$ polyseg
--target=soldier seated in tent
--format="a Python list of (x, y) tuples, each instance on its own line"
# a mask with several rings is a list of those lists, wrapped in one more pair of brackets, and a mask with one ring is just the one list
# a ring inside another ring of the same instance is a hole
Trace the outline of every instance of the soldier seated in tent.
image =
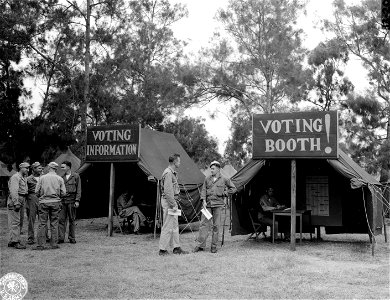
[(118, 213), (120, 218), (126, 218), (130, 227), (130, 231), (136, 234), (140, 234), (139, 233), (141, 226), (145, 226), (146, 218), (139, 208), (135, 203), (134, 199), (134, 195), (129, 195), (131, 194), (127, 191), (121, 194), (117, 200)]
[[(274, 196), (274, 188), (269, 187), (264, 195), (260, 198), (259, 202), (258, 215), (258, 221), (263, 224), (271, 227), (271, 234), (272, 232), (272, 226), (273, 220), (271, 211), (278, 209), (285, 209), (287, 206), (282, 205), (278, 202)], [(279, 222), (275, 220), (274, 238), (276, 239), (278, 235), (279, 226)], [(290, 233), (287, 226), (283, 226), (284, 228), (284, 237), (287, 241), (290, 237)]]

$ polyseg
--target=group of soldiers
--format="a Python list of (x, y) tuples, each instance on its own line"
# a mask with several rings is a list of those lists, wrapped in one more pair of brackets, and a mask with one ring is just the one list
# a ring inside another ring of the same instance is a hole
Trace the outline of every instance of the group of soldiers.
[[(69, 222), (68, 238), (70, 243), (76, 243), (75, 234), (75, 228), (76, 210), (79, 206), (81, 195), (81, 181), (79, 175), (71, 171), (71, 162), (65, 161), (60, 165), (65, 174), (61, 177), (56, 173), (58, 165), (55, 161), (48, 164), (48, 172), (43, 175), (43, 168), (39, 162), (31, 164), (24, 162), (19, 165), (19, 172), (13, 175), (9, 181), (9, 189), (10, 193), (7, 201), (10, 238), (8, 246), (17, 249), (26, 249), (25, 245), (21, 243), (20, 237), (22, 228), (25, 208), (28, 219), (28, 238), (27, 243), (33, 245), (35, 241), (34, 225), (37, 215), (39, 219), (39, 223), (37, 235), (37, 246), (33, 247), (34, 250), (54, 249), (59, 248), (58, 244), (64, 243), (67, 224)], [(207, 219), (206, 214), (202, 214), (196, 245), (192, 252), (205, 251), (206, 241), (211, 230), (212, 234), (211, 247), (211, 252), (216, 254), (219, 237), (220, 224), (222, 209), (226, 205), (225, 198), (237, 191), (231, 180), (223, 176), (220, 171), (221, 166), (218, 161), (213, 161), (210, 165), (211, 175), (206, 177), (201, 191), (201, 199), (204, 210), (208, 210), (211, 216)], [(161, 203), (163, 211), (163, 224), (159, 244), (159, 255), (169, 255), (168, 249), (171, 245), (174, 254), (188, 254), (180, 247), (178, 217), (179, 188), (177, 171), (180, 166), (180, 154), (174, 154), (169, 157), (169, 165), (162, 174), (161, 185), (162, 192)], [(258, 218), (267, 225), (272, 225), (266, 215), (269, 210), (281, 207), (273, 196), (273, 189), (269, 188), (264, 196), (260, 200), (261, 211)], [(132, 215), (135, 205), (124, 205), (122, 211), (131, 208)], [(48, 222), (50, 226), (50, 238), (48, 231)], [(50, 246), (46, 247), (45, 242), (50, 242)], [(31, 174), (27, 176), (31, 167)]]
[[(65, 161), (60, 164), (64, 174), (61, 178), (56, 172), (59, 166), (56, 162), (50, 162), (47, 167), (49, 171), (43, 175), (43, 166), (37, 161), (30, 166), (29, 162), (24, 162), (19, 165), (19, 171), (12, 176), (8, 182), (9, 194), (7, 201), (8, 215), (9, 241), (8, 246), (17, 249), (26, 249), (26, 245), (21, 242), (21, 236), (25, 209), (28, 220), (28, 235), (27, 244), (33, 245), (37, 240), (37, 245), (31, 249), (36, 250), (55, 249), (59, 248), (58, 244), (64, 243), (67, 224), (69, 222), (69, 227), (68, 238), (70, 243), (76, 243), (75, 234), (75, 228), (76, 210), (79, 205), (81, 194), (81, 181), (79, 175), (71, 171), (72, 164), (68, 161)], [(34, 227), (37, 215), (39, 220), (38, 231), (36, 240)], [(48, 222), (50, 226), (50, 234), (49, 236)], [(46, 242), (50, 243), (49, 247), (46, 246)], [(29, 169), (31, 169), (31, 173), (29, 176)]]

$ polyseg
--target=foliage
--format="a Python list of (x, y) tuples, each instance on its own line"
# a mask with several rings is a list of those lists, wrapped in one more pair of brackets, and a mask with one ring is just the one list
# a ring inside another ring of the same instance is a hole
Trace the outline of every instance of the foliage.
[(216, 160), (221, 161), (221, 156), (218, 152), (218, 145), (216, 140), (212, 137), (210, 137), (203, 123), (205, 121), (199, 118), (195, 119), (193, 118), (185, 117), (176, 119), (174, 122), (167, 123), (164, 127), (165, 131), (174, 134), (175, 136), (188, 154), (200, 168), (205, 168), (211, 161)]
[(251, 114), (260, 112), (271, 113), (278, 111), (289, 101), (295, 102), (306, 98), (307, 94), (306, 85), (304, 81), (306, 75), (303, 71), (302, 63), (305, 52), (301, 44), (301, 38), (302, 30), (296, 27), (297, 14), (302, 11), (305, 6), (299, 1), (284, 1), (274, 0), (270, 1), (246, 0), (230, 1), (227, 9), (219, 11), (217, 18), (224, 27), (225, 32), (216, 34), (214, 45), (207, 53), (207, 59), (198, 73), (203, 74), (197, 95), (206, 100), (217, 98), (221, 101), (233, 100), (233, 111), (237, 113), (233, 115), (232, 138), (227, 147), (226, 157), (242, 162), (248, 158), (251, 148), (248, 143), (250, 132), (246, 124), (250, 124)]
[[(160, 128), (164, 118), (186, 101), (185, 88), (180, 76), (183, 43), (175, 38), (170, 28), (172, 24), (186, 15), (186, 9), (180, 4), (171, 5), (168, 0), (116, 1), (105, 2), (91, 1), (91, 24), (90, 28), (91, 56), (90, 71), (88, 76), (90, 89), (87, 107), (87, 121), (89, 125), (139, 122), (144, 126)], [(29, 139), (20, 140), (23, 133), (19, 132), (10, 151), (17, 146), (17, 152), (28, 152), (36, 159), (46, 159), (67, 146), (73, 145), (76, 155), (81, 155), (84, 134), (82, 127), (86, 83), (84, 69), (85, 49), (86, 45), (85, 34), (87, 23), (85, 1), (67, 1), (49, 0), (45, 1), (11, 1), (19, 10), (4, 10), (17, 22), (33, 21), (30, 35), (22, 45), (19, 32), (9, 38), (19, 47), (27, 50), (22, 54), (29, 59), (29, 74), (42, 80), (46, 83), (41, 110), (37, 117), (23, 121), (25, 133), (30, 133)], [(22, 80), (27, 74), (14, 72), (15, 81), (20, 88), (13, 99), (14, 120), (2, 128), (12, 129), (12, 124), (17, 124), (20, 118), (20, 97), (25, 91), (21, 88)], [(5, 35), (14, 28), (19, 28), (10, 23), (0, 23), (5, 28), (1, 34)], [(34, 3), (34, 16), (30, 17), (28, 9), (30, 3)], [(2, 105), (1, 113), (10, 114)], [(22, 53), (14, 51), (20, 59)], [(35, 156), (37, 151), (41, 151), (39, 156)], [(28, 29), (27, 25), (19, 27)]]
[(332, 39), (324, 43), (323, 41), (309, 53), (308, 59), (309, 69), (312, 74), (310, 74), (313, 79), (307, 79), (308, 85), (308, 89), (315, 92), (315, 97), (311, 97), (309, 96), (307, 100), (319, 107), (322, 110), (326, 111), (333, 107), (354, 88), (353, 84), (345, 77), (342, 69), (346, 64), (348, 60), (348, 48), (337, 39)]
[[(351, 54), (356, 55), (367, 69), (371, 85), (377, 96), (380, 103), (373, 105), (380, 108), (372, 110), (372, 104), (376, 102), (370, 97), (359, 97), (355, 104), (351, 99), (348, 104), (358, 116), (362, 116), (361, 128), (353, 130), (356, 132), (360, 131), (362, 135), (367, 135), (367, 139), (373, 138), (371, 147), (366, 147), (365, 143), (355, 149), (355, 156), (360, 157), (366, 156), (373, 157), (373, 160), (380, 159), (382, 162), (382, 174), (387, 173), (390, 156), (389, 150), (390, 134), (390, 54), (390, 41), (389, 32), (380, 25), (381, 0), (365, 0), (358, 4), (354, 5), (347, 5), (344, 0), (336, 0), (334, 3), (335, 13), (335, 17), (334, 21), (326, 20), (324, 24), (326, 29), (336, 35), (338, 39), (348, 50)], [(384, 132), (385, 139), (380, 138), (377, 133)], [(368, 127), (371, 132), (376, 132), (374, 135), (367, 132)], [(387, 125), (383, 129), (383, 119)], [(367, 119), (367, 113), (371, 118)], [(379, 123), (375, 120), (381, 120)], [(351, 143), (349, 146), (353, 147)]]
[(17, 68), (16, 65), (20, 63), (24, 52), (25, 52), (31, 39), (36, 30), (34, 22), (38, 11), (38, 1), (28, 0), (24, 2), (9, 0), (0, 2), (1, 21), (0, 26), (0, 118), (0, 159), (6, 162), (11, 162), (22, 159), (23, 154), (18, 152), (15, 143), (22, 128), (21, 117), (24, 111), (22, 104), (22, 99), (30, 95), (23, 85), (24, 71)]
[(384, 141), (383, 134), (385, 132), (387, 124), (387, 117), (383, 109), (383, 104), (379, 101), (374, 93), (368, 93), (365, 95), (350, 94), (345, 102), (345, 108), (342, 120), (343, 136), (345, 139), (345, 148), (351, 153), (353, 158), (366, 168), (369, 173), (375, 174), (384, 164), (388, 164), (389, 160), (388, 151), (388, 144)]

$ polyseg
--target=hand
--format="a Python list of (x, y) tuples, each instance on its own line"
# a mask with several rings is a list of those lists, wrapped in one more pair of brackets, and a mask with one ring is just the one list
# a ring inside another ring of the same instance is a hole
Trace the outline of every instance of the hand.
[(15, 212), (19, 212), (21, 207), (18, 203), (17, 205), (14, 205), (14, 210)]
[(203, 207), (206, 208), (207, 204), (205, 200), (203, 200)]
[(77, 201), (74, 203), (74, 207), (77, 208), (79, 207), (79, 201)]
[(179, 207), (175, 206), (172, 208), (173, 212), (176, 212), (178, 208)]

